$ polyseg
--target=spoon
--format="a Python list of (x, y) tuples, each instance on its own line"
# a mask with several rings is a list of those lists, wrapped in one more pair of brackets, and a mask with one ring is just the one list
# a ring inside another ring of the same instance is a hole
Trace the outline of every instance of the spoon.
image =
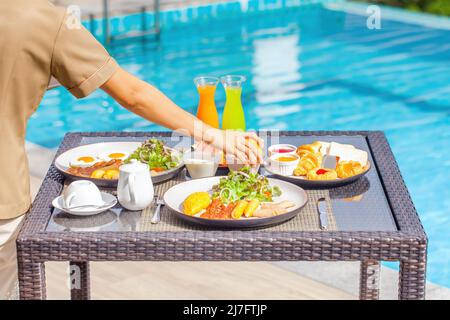
[(110, 202), (112, 203), (104, 204), (99, 206), (93, 205), (83, 205), (72, 207), (64, 208), (67, 210), (75, 210), (91, 208), (95, 210), (98, 210), (105, 209), (113, 205), (115, 205), (114, 202)]

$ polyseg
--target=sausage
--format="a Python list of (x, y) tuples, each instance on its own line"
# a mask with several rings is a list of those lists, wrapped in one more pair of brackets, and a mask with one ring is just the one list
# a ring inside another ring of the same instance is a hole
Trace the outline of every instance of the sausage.
[(231, 215), (233, 219), (239, 219), (242, 215), (248, 204), (248, 202), (244, 200), (239, 200), (241, 201), (238, 201), (236, 206), (233, 210), (231, 214)]
[(288, 211), (284, 208), (278, 207), (272, 207), (270, 208), (266, 208), (260, 209), (254, 212), (253, 215), (254, 217), (265, 218), (271, 217), (283, 214), (287, 212)]
[(272, 217), (274, 212), (272, 209), (260, 209), (256, 211), (253, 214), (254, 217), (263, 218), (265, 218)]
[(246, 217), (251, 217), (256, 210), (259, 206), (260, 203), (259, 200), (256, 199), (252, 199), (247, 206), (244, 211), (245, 218)]

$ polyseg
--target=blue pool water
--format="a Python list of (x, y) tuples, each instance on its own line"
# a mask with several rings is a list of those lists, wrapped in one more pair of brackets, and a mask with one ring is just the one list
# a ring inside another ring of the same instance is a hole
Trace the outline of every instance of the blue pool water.
[[(340, 9), (339, 5), (331, 6), (315, 4), (256, 13), (222, 17), (201, 23), (187, 23), (164, 32), (159, 43), (135, 41), (110, 48), (111, 53), (125, 69), (158, 87), (183, 108), (191, 112), (196, 111), (197, 95), (192, 79), (199, 74), (217, 75), (242, 74), (248, 77), (244, 90), (244, 105), (249, 128), (271, 128), (301, 130), (384, 130), (389, 140), (430, 240), (428, 268), (428, 280), (450, 287), (450, 101), (450, 21), (439, 28), (404, 22), (401, 14), (394, 14), (396, 20), (382, 19), (382, 30), (367, 30), (365, 16)], [(140, 130), (162, 130), (163, 128), (143, 120), (120, 107), (100, 90), (86, 99), (77, 101), (61, 88), (47, 93), (38, 111), (31, 119), (28, 130), (28, 140), (54, 149), (67, 131)], [(221, 109), (224, 104), (224, 92), (219, 88), (216, 102)]]

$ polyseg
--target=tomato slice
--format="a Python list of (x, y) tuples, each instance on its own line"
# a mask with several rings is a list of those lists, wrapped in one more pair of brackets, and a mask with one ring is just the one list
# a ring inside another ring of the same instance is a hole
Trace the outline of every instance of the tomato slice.
[(318, 175), (321, 175), (327, 173), (328, 171), (324, 169), (320, 169), (316, 171), (317, 176)]

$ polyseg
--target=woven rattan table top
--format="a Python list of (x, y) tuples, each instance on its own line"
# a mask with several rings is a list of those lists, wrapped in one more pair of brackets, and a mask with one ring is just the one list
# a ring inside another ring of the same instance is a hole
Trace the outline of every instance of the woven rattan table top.
[[(364, 178), (352, 184), (342, 187), (325, 190), (307, 190), (309, 201), (297, 218), (278, 226), (260, 229), (264, 231), (321, 231), (316, 205), (317, 199), (323, 196), (327, 199), (329, 212), (329, 226), (326, 231), (395, 231), (397, 228), (376, 169), (372, 169)], [(81, 232), (110, 231), (140, 231), (155, 232), (170, 231), (177, 232), (191, 230), (209, 230), (204, 227), (195, 226), (181, 221), (171, 214), (169, 210), (164, 208), (162, 214), (163, 219), (161, 223), (155, 226), (148, 223), (151, 218), (154, 208), (150, 207), (142, 212), (131, 212), (121, 209), (120, 205), (113, 209), (98, 216), (86, 217), (75, 217), (55, 209), (46, 231), (70, 231)], [(279, 136), (279, 142), (297, 145), (309, 143), (316, 140), (327, 141), (333, 141), (351, 144), (363, 150), (370, 151), (365, 137), (357, 135), (340, 137), (328, 136)], [(111, 137), (85, 137), (80, 141), (80, 145), (102, 142), (119, 141), (143, 141), (145, 137), (130, 138), (126, 137), (119, 138)], [(184, 171), (177, 178), (157, 186), (156, 191), (162, 196), (169, 187), (186, 180)], [(189, 145), (178, 140), (179, 139), (164, 138), (167, 144), (178, 147)], [(372, 156), (369, 161), (373, 162)]]
[[(163, 221), (156, 226), (151, 226), (148, 222), (153, 208), (139, 212), (127, 212), (117, 208), (89, 220), (72, 219), (54, 210), (50, 202), (60, 194), (66, 181), (52, 164), (18, 238), (18, 247), (23, 256), (34, 261), (65, 260), (195, 260), (356, 260), (366, 257), (381, 260), (397, 260), (410, 255), (412, 248), (420, 248), (421, 255), (426, 248), (427, 238), (383, 132), (341, 132), (337, 131), (321, 132), (283, 131), (278, 134), (262, 132), (258, 133), (267, 139), (266, 144), (287, 143), (298, 145), (316, 140), (350, 143), (361, 149), (368, 151), (373, 165), (366, 177), (351, 185), (327, 190), (307, 190), (311, 199), (320, 194), (327, 198), (331, 228), (327, 231), (319, 230), (313, 202), (296, 218), (281, 225), (257, 230), (213, 230), (187, 225), (175, 219), (167, 210), (162, 211)], [(180, 143), (178, 138), (172, 139), (169, 132), (154, 132), (118, 133), (104, 132), (100, 133), (73, 133), (66, 135), (57, 154), (79, 145), (105, 141), (140, 141), (150, 137), (168, 138), (168, 145)], [(171, 183), (156, 187), (157, 192), (163, 192)], [(185, 146), (190, 146), (190, 139)]]

